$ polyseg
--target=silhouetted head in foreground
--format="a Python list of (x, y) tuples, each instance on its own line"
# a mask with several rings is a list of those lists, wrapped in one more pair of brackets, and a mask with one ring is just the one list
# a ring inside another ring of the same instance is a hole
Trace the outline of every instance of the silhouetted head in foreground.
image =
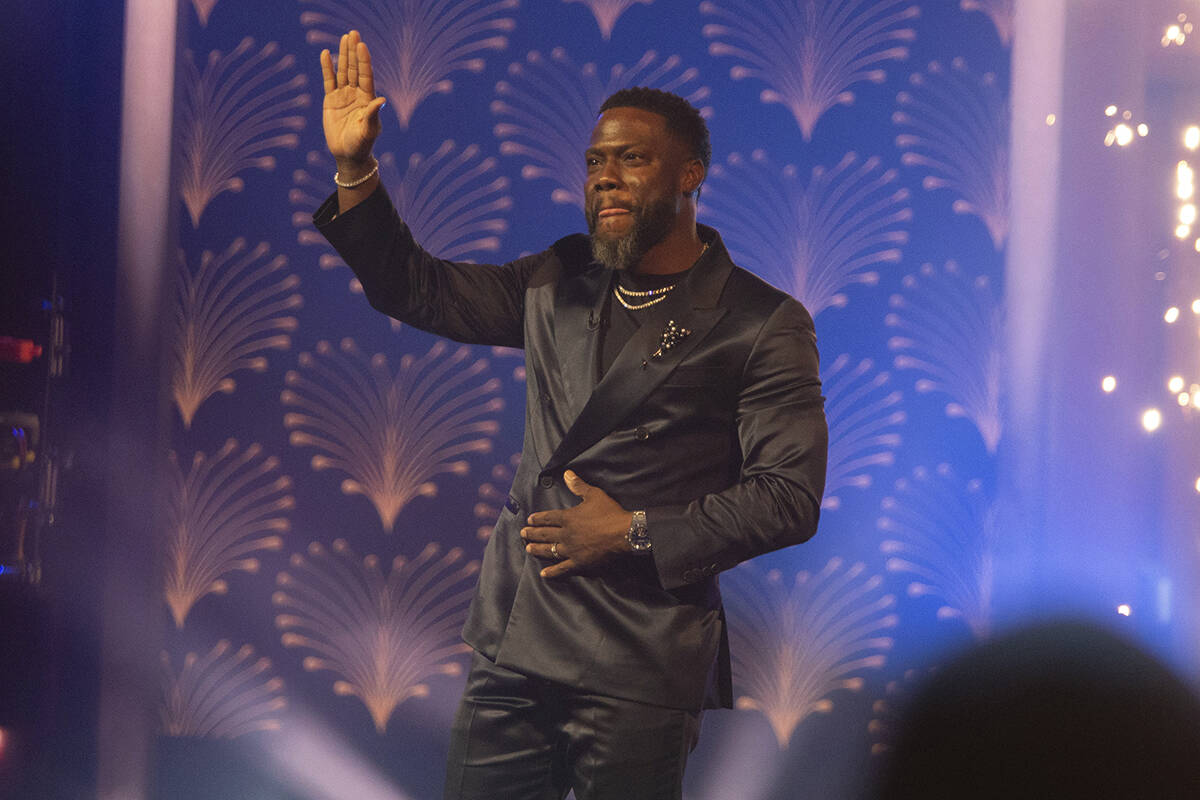
[(945, 666), (920, 689), (902, 716), (895, 741), (883, 767), (873, 796), (883, 800), (918, 800), (994, 798), (1036, 798), (1104, 800), (1200, 798), (1200, 703), (1188, 687), (1161, 663), (1130, 644), (1099, 628), (1076, 623), (1045, 624), (991, 640)]

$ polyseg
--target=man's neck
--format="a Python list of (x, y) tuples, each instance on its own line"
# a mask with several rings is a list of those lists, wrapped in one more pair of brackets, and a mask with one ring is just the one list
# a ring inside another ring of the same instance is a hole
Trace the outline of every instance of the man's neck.
[(694, 215), (689, 219), (674, 227), (671, 232), (646, 252), (636, 265), (631, 268), (632, 273), (650, 275), (657, 274), (662, 275), (678, 273), (690, 269), (704, 250), (705, 246), (698, 236)]

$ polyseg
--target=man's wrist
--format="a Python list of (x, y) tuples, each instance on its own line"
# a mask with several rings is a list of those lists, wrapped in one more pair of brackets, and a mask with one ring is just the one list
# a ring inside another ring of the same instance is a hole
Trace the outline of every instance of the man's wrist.
[(369, 155), (364, 158), (335, 158), (338, 173), (342, 182), (352, 182), (360, 179), (370, 174), (377, 168), (378, 162), (373, 156)]

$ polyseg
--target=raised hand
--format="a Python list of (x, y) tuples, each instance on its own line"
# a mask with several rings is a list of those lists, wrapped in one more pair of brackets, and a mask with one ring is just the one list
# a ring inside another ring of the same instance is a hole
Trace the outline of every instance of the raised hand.
[(353, 179), (357, 173), (365, 173), (374, 166), (371, 154), (372, 147), (381, 130), (380, 111), (386, 99), (376, 96), (369, 50), (357, 31), (353, 30), (341, 37), (336, 70), (329, 50), (323, 50), (320, 55), (324, 87), (323, 124), (328, 149), (337, 161), (339, 170), (346, 178)]
[(541, 571), (541, 577), (551, 578), (583, 572), (598, 566), (620, 554), (631, 552), (626, 536), (632, 520), (632, 513), (625, 510), (603, 490), (587, 483), (569, 470), (564, 473), (565, 485), (583, 501), (572, 508), (537, 512), (529, 516), (521, 534), (531, 555), (554, 562)]

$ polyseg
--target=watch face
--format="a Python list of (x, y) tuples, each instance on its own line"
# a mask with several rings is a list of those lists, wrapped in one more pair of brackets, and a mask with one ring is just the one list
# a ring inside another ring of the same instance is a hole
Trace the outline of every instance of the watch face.
[(649, 552), (652, 548), (652, 541), (648, 533), (646, 523), (646, 516), (644, 511), (634, 511), (632, 523), (626, 537), (632, 550), (636, 552)]

